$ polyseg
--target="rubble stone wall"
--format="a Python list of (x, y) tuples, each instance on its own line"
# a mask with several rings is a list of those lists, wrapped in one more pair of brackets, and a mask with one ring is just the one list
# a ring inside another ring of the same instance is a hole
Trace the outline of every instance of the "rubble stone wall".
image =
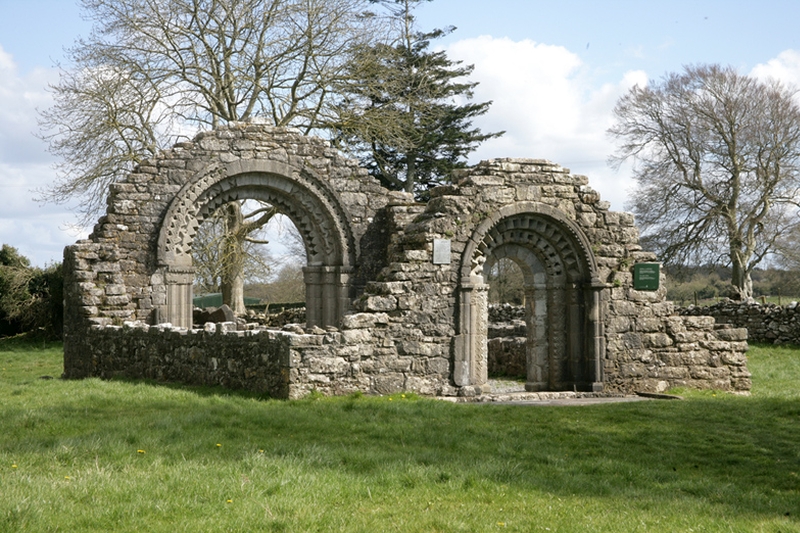
[(706, 315), (714, 317), (718, 323), (727, 323), (739, 328), (745, 328), (748, 333), (748, 340), (755, 343), (786, 344), (800, 345), (800, 306), (796, 301), (784, 306), (741, 302), (727, 300), (708, 307), (698, 307), (692, 306), (680, 309), (681, 314), (689, 316)]

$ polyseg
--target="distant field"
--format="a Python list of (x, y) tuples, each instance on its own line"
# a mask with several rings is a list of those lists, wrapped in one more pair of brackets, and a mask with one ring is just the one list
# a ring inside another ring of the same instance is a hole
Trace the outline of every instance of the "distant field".
[(498, 405), (458, 405), (399, 394), (388, 397), (311, 398), (298, 401), (268, 400), (225, 390), (120, 381), (61, 381), (61, 346), (0, 339), (0, 531), (137, 532), (297, 531), (410, 532), (536, 531), (625, 532), (800, 532), (800, 348), (753, 347), (748, 356), (754, 383), (752, 397), (738, 397), (719, 392), (679, 391), (687, 400), (562, 407)]

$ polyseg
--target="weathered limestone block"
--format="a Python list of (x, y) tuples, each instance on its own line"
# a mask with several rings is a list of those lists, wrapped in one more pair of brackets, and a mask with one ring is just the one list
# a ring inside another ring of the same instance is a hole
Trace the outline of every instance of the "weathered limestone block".
[(366, 329), (374, 327), (377, 325), (384, 325), (388, 323), (389, 319), (385, 313), (357, 313), (353, 314), (347, 315), (342, 319), (342, 327), (346, 329)]
[(387, 373), (372, 377), (370, 388), (371, 392), (378, 394), (391, 394), (404, 391), (405, 390), (406, 380), (405, 376), (401, 373)]
[(662, 333), (652, 333), (648, 334), (643, 334), (643, 343), (644, 347), (649, 348), (661, 348), (674, 345), (674, 343), (672, 338), (666, 334)]
[(442, 355), (442, 347), (436, 343), (429, 343), (410, 340), (397, 342), (397, 351), (399, 355), (405, 355), (431, 357), (437, 357)]
[(394, 296), (370, 296), (361, 301), (361, 308), (365, 311), (372, 311), (383, 312), (392, 311), (397, 308), (397, 298)]
[(349, 345), (359, 345), (372, 343), (371, 342), (373, 338), (370, 329), (347, 329), (342, 332), (342, 336), (344, 344)]

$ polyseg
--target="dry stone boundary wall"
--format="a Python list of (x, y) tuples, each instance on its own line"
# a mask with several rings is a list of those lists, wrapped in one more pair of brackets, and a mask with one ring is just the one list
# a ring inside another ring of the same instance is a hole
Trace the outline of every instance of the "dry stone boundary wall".
[(745, 328), (748, 333), (748, 340), (757, 343), (782, 344), (792, 344), (800, 346), (800, 306), (796, 301), (783, 306), (772, 304), (765, 304), (738, 302), (723, 300), (716, 304), (706, 307), (697, 307), (693, 306), (681, 309), (681, 314), (688, 316), (708, 315), (714, 317), (717, 322), (731, 324), (738, 328)]
[[(487, 258), (508, 257), (522, 266), (526, 277), (526, 389), (531, 390), (586, 390), (616, 394), (684, 386), (746, 392), (750, 387), (745, 330), (716, 324), (711, 317), (680, 316), (662, 289), (640, 292), (633, 288), (632, 265), (657, 259), (641, 249), (632, 215), (610, 211), (586, 179), (546, 160), (498, 158), (455, 173), (452, 185), (434, 188), (426, 204), (416, 203), (409, 194), (387, 192), (353, 161), (344, 158), (323, 141), (288, 130), (249, 124), (237, 124), (201, 135), (139, 166), (125, 181), (111, 186), (107, 212), (89, 238), (65, 249), (65, 377), (123, 376), (247, 388), (279, 397), (298, 398), (314, 390), (327, 394), (417, 392), (421, 394), (470, 396), (486, 394), (488, 310), (482, 267)], [(192, 264), (188, 253), (195, 230), (214, 206), (238, 197), (272, 201), (295, 222), (303, 235), (310, 257), (306, 270), (307, 327), (294, 331), (238, 330), (232, 325), (195, 325), (191, 323)]]

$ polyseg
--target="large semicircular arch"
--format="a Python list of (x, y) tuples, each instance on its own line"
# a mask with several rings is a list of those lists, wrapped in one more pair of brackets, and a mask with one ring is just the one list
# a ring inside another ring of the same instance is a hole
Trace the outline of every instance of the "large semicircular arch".
[(165, 215), (158, 242), (158, 263), (163, 266), (190, 266), (192, 242), (202, 221), (219, 207), (230, 201), (247, 199), (262, 200), (278, 207), (280, 212), (292, 220), (305, 241), (309, 265), (341, 266), (348, 267), (354, 264), (356, 254), (354, 237), (348, 222), (349, 218), (338, 199), (338, 195), (325, 182), (306, 170), (275, 161), (263, 160), (241, 160), (225, 165), (217, 163), (211, 164), (183, 186), (172, 201)]

